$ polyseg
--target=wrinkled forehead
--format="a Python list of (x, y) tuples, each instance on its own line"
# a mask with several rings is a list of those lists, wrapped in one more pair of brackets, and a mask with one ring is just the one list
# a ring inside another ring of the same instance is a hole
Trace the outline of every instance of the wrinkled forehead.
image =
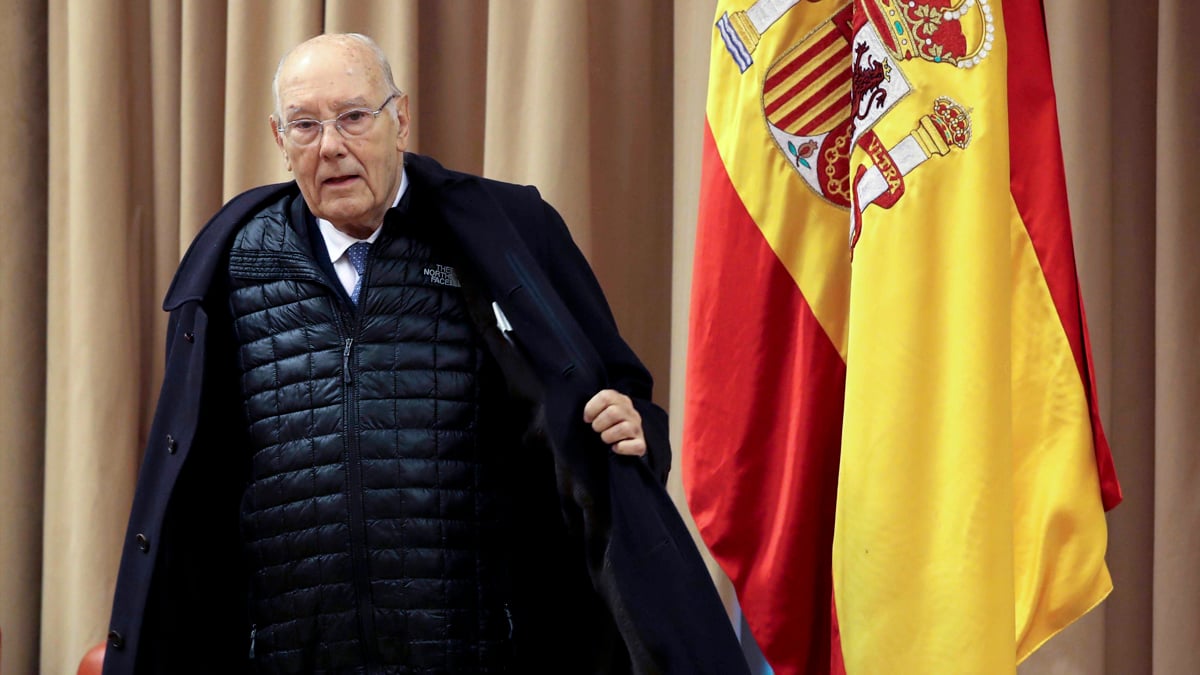
[(340, 109), (379, 104), (373, 100), (384, 90), (380, 68), (370, 51), (358, 45), (340, 41), (326, 40), (302, 45), (289, 55), (280, 69), (278, 87), (280, 111), (284, 114), (301, 111), (313, 111), (319, 108)]

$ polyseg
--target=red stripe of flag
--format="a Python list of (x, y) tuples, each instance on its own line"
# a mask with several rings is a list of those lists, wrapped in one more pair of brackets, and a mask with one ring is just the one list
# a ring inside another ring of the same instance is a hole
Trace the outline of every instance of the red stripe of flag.
[(706, 126), (691, 312), (684, 429), (683, 477), (689, 505), (702, 535), (737, 590), (747, 623), (778, 675), (827, 672), (830, 664), (831, 555), (845, 379), (845, 363), (817, 320), (792, 276), (775, 254), (738, 195), (717, 150), (711, 129)]

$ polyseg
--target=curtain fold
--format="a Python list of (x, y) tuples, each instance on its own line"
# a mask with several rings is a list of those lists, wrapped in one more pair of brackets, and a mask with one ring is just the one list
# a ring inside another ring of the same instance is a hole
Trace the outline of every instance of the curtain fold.
[[(1108, 286), (1090, 288), (1092, 302), (1111, 303), (1111, 319), (1108, 327), (1111, 361), (1110, 378), (1099, 383), (1105, 389), (1111, 446), (1120, 452), (1116, 459), (1125, 493), (1132, 496), (1110, 515), (1110, 569), (1116, 583), (1114, 592), (1105, 604), (1106, 634), (1121, 634), (1121, 640), (1105, 640), (1103, 654), (1108, 673), (1139, 672), (1151, 661), (1151, 623), (1133, 618), (1150, 616), (1153, 595), (1141, 590), (1153, 587), (1153, 529), (1144, 526), (1154, 520), (1154, 502), (1146, 497), (1154, 493), (1153, 462), (1142, 459), (1152, 457), (1154, 445), (1154, 378), (1148, 376), (1154, 370), (1155, 312), (1154, 270), (1155, 266), (1154, 152), (1146, 151), (1155, 126), (1156, 77), (1146, 75), (1156, 71), (1157, 16), (1154, 5), (1111, 4), (1111, 41), (1137, 47), (1108, 50), (1113, 83), (1109, 100), (1097, 103), (1111, 108), (1112, 142), (1105, 170), (1110, 183), (1098, 187), (1111, 195), (1111, 220), (1076, 225), (1077, 238), (1089, 237), (1093, 231), (1111, 229), (1111, 272), (1106, 274)], [(1147, 138), (1147, 143), (1126, 141), (1130, 133)], [(1078, 78), (1087, 71), (1064, 74)], [(1094, 264), (1087, 272), (1098, 272)]]
[(0, 110), (0, 143), (5, 149), (5, 180), (0, 182), (0, 203), (7, 205), (10, 220), (0, 228), (0, 372), (4, 375), (0, 393), (0, 515), (0, 637), (2, 644), (0, 671), (7, 673), (33, 673), (37, 668), (42, 556), (43, 485), (45, 412), (46, 230), (47, 205), (45, 192), (47, 127), (49, 104), (46, 76), (47, 17), (39, 1), (9, 2), (6, 20), (0, 23), (0, 89), (22, 93)]
[[(553, 0), (533, 0), (517, 3), (488, 3), (486, 113), (483, 137), (484, 155), (484, 175), (502, 180), (535, 184), (562, 214), (584, 252), (589, 251), (592, 201), (588, 171), (588, 133), (592, 109), (588, 73), (587, 5)], [(556, 92), (570, 92), (570, 96), (559, 96)]]
[(248, 2), (228, 2), (225, 82), (224, 131), (223, 199), (255, 186), (289, 179), (282, 157), (273, 140), (267, 118), (275, 110), (271, 84), (279, 58), (292, 47), (306, 39), (322, 32), (324, 3), (319, 0), (296, 0), (288, 3)]
[(1200, 81), (1196, 76), (1196, 58), (1193, 41), (1200, 27), (1200, 7), (1188, 0), (1164, 0), (1159, 3), (1158, 76), (1156, 128), (1157, 169), (1154, 176), (1156, 182), (1155, 349), (1155, 413), (1154, 478), (1153, 505), (1153, 615), (1142, 619), (1153, 624), (1153, 662), (1156, 673), (1185, 672), (1195, 668), (1196, 635), (1200, 632), (1200, 493), (1196, 486), (1200, 475), (1200, 460), (1194, 441), (1200, 434), (1200, 361), (1196, 357), (1197, 334), (1200, 330), (1200, 269), (1195, 262), (1200, 249), (1200, 197), (1196, 188), (1200, 167), (1200, 115)]
[[(149, 9), (149, 58), (145, 68), (148, 72), (150, 123), (141, 129), (148, 131), (152, 149), (150, 153), (152, 210), (146, 230), (150, 240), (144, 248), (142, 262), (145, 278), (153, 282), (141, 284), (140, 304), (152, 317), (161, 302), (156, 290), (168, 286), (174, 271), (172, 260), (178, 259), (180, 248), (179, 228), (161, 227), (156, 225), (175, 221), (180, 215), (181, 149), (180, 101), (181, 97), (181, 7), (177, 1), (156, 2)], [(143, 370), (139, 400), (150, 401), (162, 379), (162, 361), (151, 359)], [(165, 321), (151, 319), (140, 324), (143, 342), (148, 348), (165, 343)]]
[[(0, 28), (0, 84), (15, 94), (0, 115), (9, 178), (0, 187), (10, 220), (0, 228), (0, 438), (0, 673), (73, 674), (83, 652), (104, 638), (129, 506), (160, 379), (165, 318), (159, 307), (178, 260), (200, 227), (228, 197), (252, 185), (289, 179), (266, 122), (273, 109), (271, 81), (279, 56), (302, 40), (325, 30), (364, 32), (376, 38), (393, 63), (397, 84), (412, 96), (413, 147), (456, 169), (537, 186), (562, 213), (605, 288), (623, 332), (656, 376), (658, 401), (681, 411), (704, 97), (715, 2), (631, 0), (311, 0), (223, 2), (192, 0), (12, 0)], [(1046, 5), (1080, 278), (1090, 322), (1103, 412), (1127, 501), (1110, 515), (1109, 561), (1116, 588), (1109, 600), (1024, 663), (1021, 673), (1187, 672), (1200, 622), (1200, 465), (1188, 441), (1200, 434), (1200, 361), (1191, 354), (1200, 325), (1200, 221), (1194, 176), (1200, 171), (1200, 86), (1189, 41), (1200, 29), (1200, 9), (1185, 0), (1132, 3), (1063, 0)], [(671, 491), (684, 509), (676, 471)]]
[[(177, 262), (198, 230), (223, 202), (222, 166), (225, 160), (225, 117), (220, 111), (226, 110), (226, 24), (228, 20), (225, 4), (218, 2), (184, 2), (181, 7), (180, 44), (180, 69), (177, 74), (167, 73), (165, 77), (177, 80), (180, 88), (178, 110), (174, 116), (177, 126), (179, 153), (178, 217), (159, 221), (163, 226), (172, 225), (177, 234), (178, 252), (163, 259), (173, 274), (172, 258)], [(267, 130), (269, 123), (263, 120), (270, 113), (266, 110), (254, 110), (251, 119), (243, 120), (243, 124)]]
[(48, 673), (68, 673), (83, 652), (106, 632), (105, 623), (137, 467), (136, 450), (145, 423), (141, 384), (148, 351), (142, 340), (142, 320), (153, 310), (143, 304), (143, 233), (153, 217), (147, 149), (149, 90), (144, 86), (148, 47), (143, 4), (106, 0), (88, 3), (51, 2), (49, 40), (51, 52), (70, 46), (51, 57), (49, 221), (48, 225), (47, 374), (42, 602), (41, 668)]
[(475, 174), (484, 173), (484, 143), (480, 142), (484, 130), (487, 99), (488, 25), (488, 3), (475, 0), (421, 0), (419, 7), (419, 23), (403, 38), (420, 44), (416, 62), (421, 64), (414, 81), (407, 85), (420, 92), (411, 108), (415, 126), (420, 132), (420, 141), (413, 144), (415, 150), (433, 155), (448, 168)]
[[(591, 89), (589, 123), (577, 153), (574, 142), (556, 151), (560, 154), (584, 154), (589, 171), (591, 205), (588, 255), (610, 299), (622, 333), (652, 372), (656, 374), (655, 401), (666, 406), (671, 391), (668, 374), (672, 264), (671, 205), (672, 173), (672, 37), (673, 8), (670, 3), (639, 0), (612, 0), (606, 3), (588, 3), (588, 48), (586, 61)], [(529, 107), (543, 104), (530, 100)]]

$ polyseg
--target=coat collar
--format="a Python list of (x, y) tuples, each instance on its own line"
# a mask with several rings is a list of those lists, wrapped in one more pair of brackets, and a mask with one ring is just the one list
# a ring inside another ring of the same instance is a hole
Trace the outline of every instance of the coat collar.
[[(219, 264), (227, 251), (232, 237), (244, 223), (268, 205), (281, 199), (299, 197), (299, 189), (294, 181), (258, 187), (240, 194), (229, 201), (212, 217), (195, 238), (182, 260), (163, 302), (163, 310), (170, 312), (188, 302), (203, 300), (210, 289)], [(432, 192), (475, 178), (467, 174), (447, 170), (433, 159), (412, 153), (405, 153), (405, 165), (413, 182)]]
[[(590, 340), (574, 320), (534, 257), (486, 179), (446, 169), (430, 158), (406, 152), (405, 165), (412, 182), (411, 189), (437, 206), (437, 217), (443, 222), (465, 259), (507, 315), (521, 339), (535, 342), (529, 350), (544, 372), (604, 384), (604, 370), (592, 349), (585, 348)], [(202, 229), (183, 258), (162, 306), (168, 313), (188, 302), (202, 301), (214, 287), (213, 280), (230, 247), (232, 237), (244, 223), (267, 206), (282, 199), (296, 199), (301, 196), (295, 181), (255, 188), (230, 200)], [(539, 199), (535, 191), (529, 188), (529, 200)]]

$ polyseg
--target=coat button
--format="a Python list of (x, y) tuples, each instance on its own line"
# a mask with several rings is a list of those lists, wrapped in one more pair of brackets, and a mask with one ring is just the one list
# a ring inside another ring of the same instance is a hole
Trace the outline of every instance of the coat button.
[(188, 331), (184, 333), (184, 338), (186, 342), (190, 343), (194, 343), (195, 337), (193, 331)]
[(172, 435), (168, 434), (166, 438), (167, 449), (169, 454), (173, 454), (177, 451), (178, 445), (177, 441)]
[(111, 630), (108, 634), (108, 641), (110, 646), (118, 650), (123, 649), (125, 642), (123, 637), (117, 630)]
[(141, 552), (146, 553), (149, 551), (150, 545), (148, 538), (144, 534), (140, 533), (135, 536), (136, 545)]

